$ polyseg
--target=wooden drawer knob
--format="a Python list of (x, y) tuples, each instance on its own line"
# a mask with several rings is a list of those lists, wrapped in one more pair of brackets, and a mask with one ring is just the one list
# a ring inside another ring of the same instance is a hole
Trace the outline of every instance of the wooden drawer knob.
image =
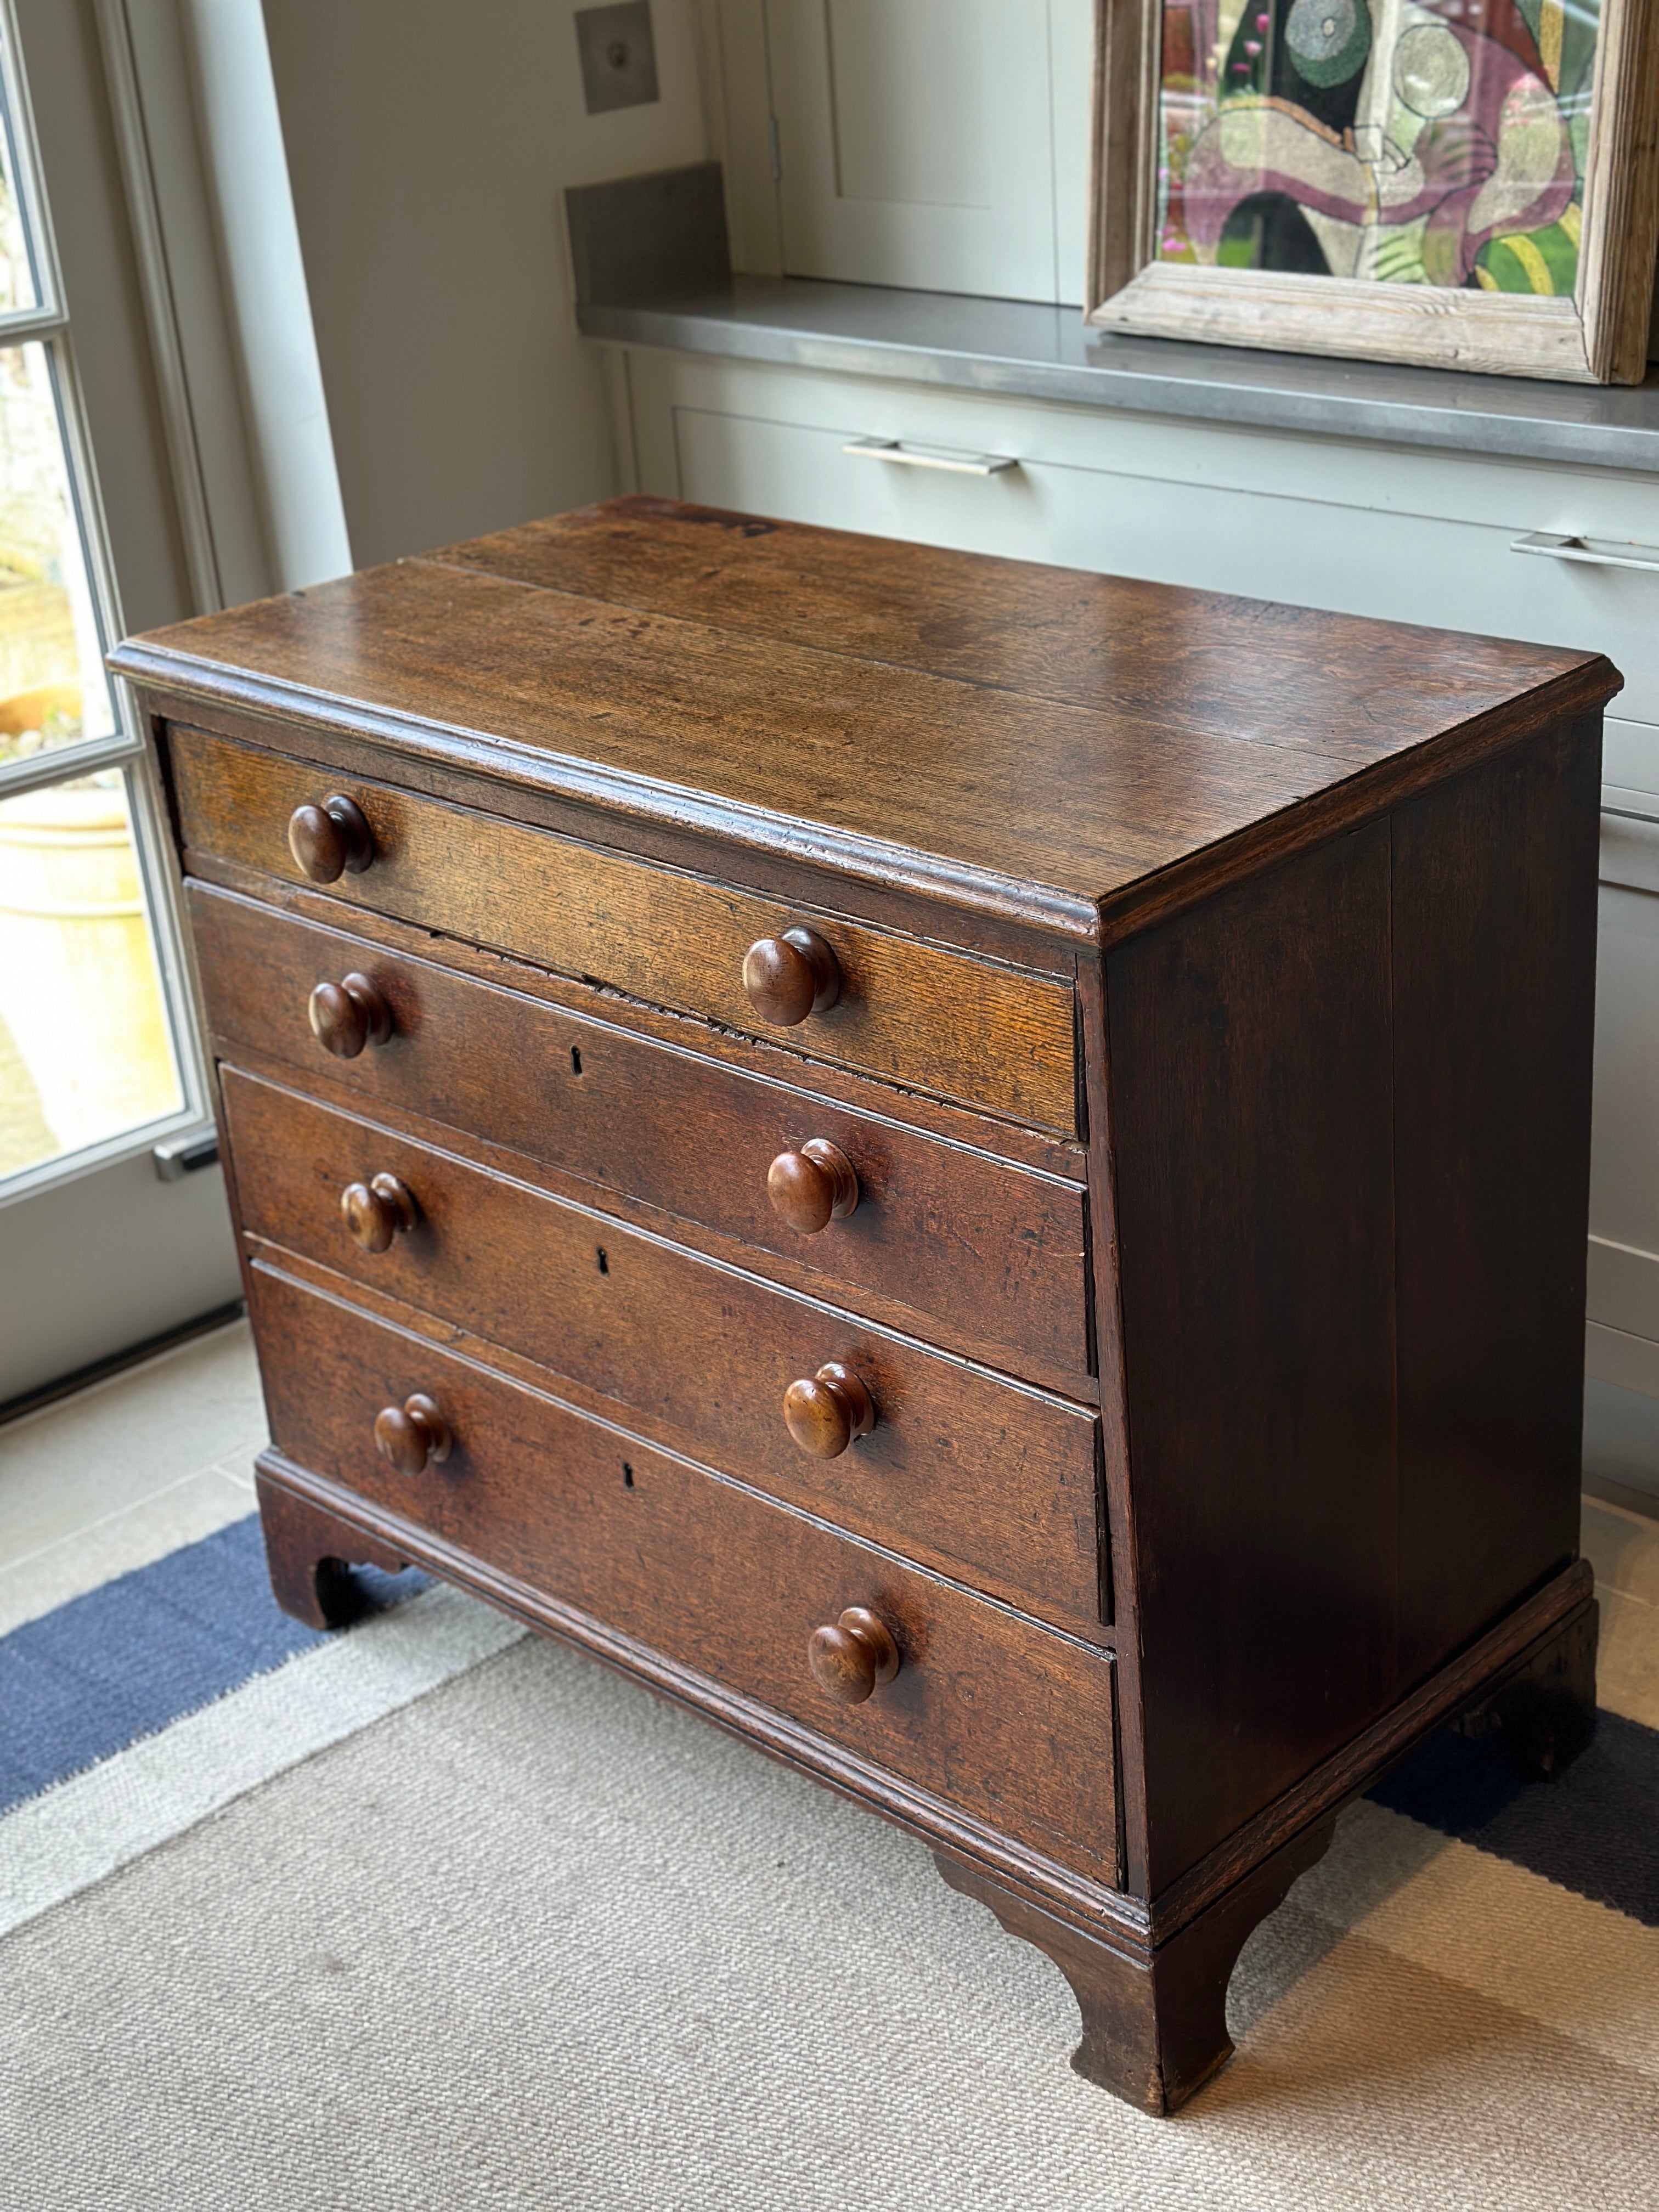
[(378, 1451), (399, 1472), (408, 1476), (419, 1476), (430, 1463), (441, 1463), (450, 1457), (454, 1441), (452, 1431), (434, 1401), (424, 1394), (416, 1394), (406, 1399), (402, 1407), (386, 1407), (375, 1417), (374, 1438)]
[(793, 1381), (784, 1396), (784, 1414), (791, 1437), (802, 1451), (814, 1457), (830, 1458), (844, 1453), (854, 1437), (869, 1434), (875, 1425), (876, 1410), (869, 1392), (855, 1371), (842, 1362), (830, 1362), (820, 1368), (814, 1377)]
[(361, 973), (349, 973), (340, 982), (321, 981), (313, 989), (308, 1004), (309, 1024), (319, 1042), (332, 1055), (344, 1059), (356, 1058), (370, 1044), (380, 1046), (389, 1041), (392, 1030), (392, 1011), (378, 988)]
[(792, 1027), (835, 1005), (840, 994), (841, 975), (834, 950), (815, 931), (799, 926), (775, 937), (763, 938), (750, 947), (744, 962), (743, 980), (745, 994), (757, 1013), (769, 1025)]
[(368, 1253), (382, 1253), (389, 1249), (397, 1235), (412, 1231), (419, 1219), (419, 1207), (410, 1188), (396, 1176), (381, 1172), (367, 1182), (353, 1182), (342, 1191), (341, 1210), (348, 1231), (355, 1242)]
[(350, 798), (338, 793), (327, 796), (320, 805), (305, 803), (295, 809), (289, 823), (289, 843), (295, 863), (308, 880), (319, 884), (333, 883), (345, 872), (363, 872), (374, 858), (374, 843), (369, 823), (360, 807)]
[(818, 1626), (809, 1639), (808, 1656), (811, 1672), (819, 1686), (843, 1705), (855, 1705), (869, 1699), (876, 1686), (891, 1682), (900, 1669), (900, 1655), (894, 1638), (880, 1618), (867, 1608), (856, 1607), (842, 1610), (835, 1624)]
[(811, 1236), (823, 1231), (832, 1220), (847, 1218), (859, 1204), (860, 1190), (856, 1172), (844, 1153), (830, 1140), (811, 1138), (799, 1149), (782, 1152), (770, 1163), (767, 1186), (769, 1200), (775, 1211), (799, 1233)]

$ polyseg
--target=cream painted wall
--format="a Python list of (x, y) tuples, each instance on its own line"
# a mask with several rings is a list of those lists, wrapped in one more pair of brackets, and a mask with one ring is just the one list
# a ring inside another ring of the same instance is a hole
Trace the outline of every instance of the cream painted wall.
[(589, 118), (584, 109), (571, 0), (264, 0), (268, 34), (354, 562), (364, 566), (607, 495), (618, 482), (600, 362), (574, 331), (561, 200), (563, 187), (703, 159), (708, 149), (692, 0), (651, 0), (660, 94), (657, 103)]

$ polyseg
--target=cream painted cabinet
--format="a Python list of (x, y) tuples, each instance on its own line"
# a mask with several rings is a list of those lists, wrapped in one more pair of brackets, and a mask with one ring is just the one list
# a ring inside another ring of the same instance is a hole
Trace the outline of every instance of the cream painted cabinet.
[[(728, 171), (739, 206), (734, 210), (739, 266), (804, 276), (1073, 305), (1082, 301), (1092, 0), (717, 0)], [(768, 159), (744, 163), (738, 149), (765, 140)]]

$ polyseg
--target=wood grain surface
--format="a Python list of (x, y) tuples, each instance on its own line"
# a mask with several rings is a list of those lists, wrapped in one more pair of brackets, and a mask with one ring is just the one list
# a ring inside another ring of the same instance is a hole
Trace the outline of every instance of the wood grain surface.
[[(982, 669), (1004, 648), (1044, 577), (1106, 672), (1087, 700), (956, 672), (514, 581), (489, 573), (486, 545), (457, 560), (408, 562), (132, 641), (113, 661), (137, 682), (270, 712), (295, 711), (486, 765), (507, 789), (515, 777), (570, 790), (615, 820), (674, 818), (731, 846), (781, 852), (920, 891), (945, 903), (1029, 914), (1032, 925), (1094, 937), (1103, 905), (1120, 934), (1167, 872), (1202, 884), (1262, 862), (1291, 841), (1360, 819), (1480, 748), (1504, 743), (1546, 714), (1592, 709), (1618, 686), (1603, 659), (1286, 611), (986, 561), (961, 597), (958, 622), (983, 625)], [(801, 544), (825, 614), (833, 637), (836, 574), (882, 566), (880, 541), (775, 525), (750, 539), (782, 562)], [(926, 659), (927, 556), (904, 548), (916, 568)], [(881, 580), (888, 599), (907, 600), (889, 568)], [(1305, 648), (1280, 656), (1280, 639), (1306, 633)]]
[(1152, 1895), (1386, 1706), (1394, 1694), (1396, 1570), (1389, 826), (1383, 823), (1331, 843), (1124, 947), (1108, 964), (1121, 1268), (1151, 1890)]
[[(966, 1339), (1086, 1376), (1088, 1366), (1085, 1200), (1081, 1188), (781, 1085), (508, 991), (192, 883), (186, 896), (210, 1025), (233, 1059), (239, 1046), (290, 1065), (303, 1088), (323, 1072), (374, 1106), (385, 1103), (525, 1153), (738, 1239), (761, 1263), (769, 1252), (813, 1271), (840, 1304), (870, 1291), (957, 1323)], [(814, 1139), (833, 1142), (853, 1164), (860, 1187), (857, 1209), (814, 1236), (796, 1233), (768, 1200), (768, 1172), (781, 1152)], [(318, 982), (362, 972), (388, 1007), (392, 1035), (348, 1060), (325, 1057), (305, 1012)]]
[[(629, 1437), (298, 1287), (262, 1263), (253, 1269), (253, 1299), (276, 1449), (661, 1652), (791, 1715), (1041, 1850), (1109, 1883), (1116, 1873), (1110, 1659)], [(877, 1612), (899, 1645), (897, 1677), (853, 1708), (825, 1694), (812, 1680), (806, 1651), (813, 1631), (852, 1605)], [(415, 1479), (398, 1475), (374, 1448), (374, 1425), (380, 1411), (418, 1393), (432, 1397), (454, 1435), (450, 1459)]]
[(1419, 1680), (1495, 1620), (1507, 1603), (1575, 1557), (1578, 1536), (1601, 775), (1597, 729), (1578, 726), (1516, 750), (1400, 811), (1394, 822), (1392, 909), (1399, 1292), (1401, 1662), (1402, 1686)]
[(585, 599), (851, 657), (1184, 732), (1326, 754), (1362, 766), (1431, 738), (1589, 658), (1540, 646), (1373, 622), (1298, 607), (766, 520), (635, 494), (425, 556), (426, 559)]
[[(1100, 1635), (1096, 1421), (1091, 1413), (931, 1352), (853, 1317), (787, 1294), (474, 1165), (226, 1068), (222, 1088), (245, 1231), (416, 1306), (605, 1394), (624, 1420), (632, 1408), (684, 1436), (687, 1450), (768, 1491), (1085, 1635)], [(831, 1360), (852, 1366), (876, 1402), (877, 1427), (833, 1460), (812, 1459), (798, 1449), (785, 1423), (785, 1393)], [(366, 1252), (349, 1236), (340, 1214), (345, 1187), (389, 1173), (407, 1185), (420, 1209), (419, 1225), (381, 1252)]]
[[(652, 1004), (689, 1010), (751, 1033), (758, 1024), (742, 982), (748, 947), (792, 920), (788, 910), (710, 883), (644, 865), (494, 816), (474, 814), (385, 785), (356, 783), (349, 793), (369, 818), (377, 852), (372, 866), (331, 886), (333, 895), (459, 939), (518, 953), (564, 974), (605, 983)], [(1076, 1120), (1073, 994), (1063, 983), (844, 923), (813, 917), (838, 961), (842, 988), (834, 1006), (787, 1031), (799, 1049), (1052, 1129), (1071, 1132)], [(296, 872), (286, 841), (293, 808), (319, 794), (317, 771), (301, 763), (188, 730), (174, 730), (170, 750), (185, 852), (216, 853), (282, 877)]]
[(1085, 1144), (887, 1084), (827, 1061), (808, 1059), (787, 1031), (763, 1038), (737, 1033), (695, 1016), (653, 1007), (501, 952), (455, 939), (436, 941), (429, 932), (363, 908), (344, 911), (331, 896), (296, 883), (290, 884), (228, 860), (204, 858), (199, 882), (271, 911), (285, 914), (377, 948), (381, 954), (441, 963), (445, 971), (473, 977), (586, 1018), (598, 1018), (632, 1036), (647, 1037), (708, 1062), (816, 1095), (864, 1115), (890, 1119), (953, 1144), (1080, 1184), (1087, 1181), (1087, 1150)]

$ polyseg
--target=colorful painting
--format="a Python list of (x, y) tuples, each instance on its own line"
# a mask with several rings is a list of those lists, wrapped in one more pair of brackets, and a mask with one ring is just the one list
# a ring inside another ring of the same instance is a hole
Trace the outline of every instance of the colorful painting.
[(1160, 261), (1514, 293), (1571, 295), (1577, 273), (1590, 104), (1598, 35), (1598, 0), (1167, 0), (1164, 18), (1157, 257)]

